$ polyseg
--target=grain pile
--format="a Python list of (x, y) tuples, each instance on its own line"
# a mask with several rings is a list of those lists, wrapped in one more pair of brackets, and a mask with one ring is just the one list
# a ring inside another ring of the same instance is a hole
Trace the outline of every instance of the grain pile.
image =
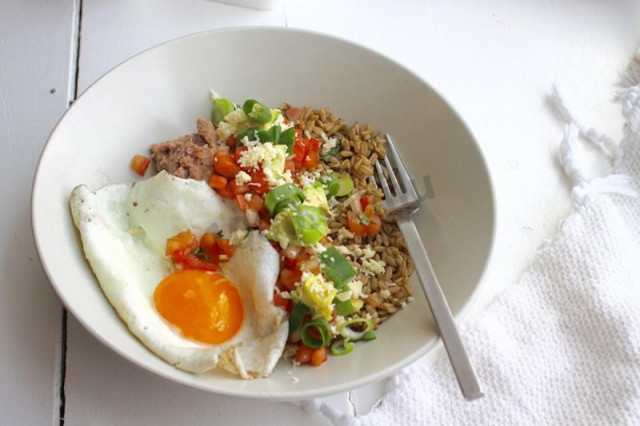
[[(389, 318), (410, 300), (411, 294), (409, 279), (414, 269), (403, 237), (394, 220), (387, 217), (381, 206), (382, 191), (377, 187), (373, 178), (375, 161), (386, 154), (386, 141), (379, 132), (372, 129), (370, 124), (363, 126), (358, 123), (349, 126), (344, 119), (336, 117), (328, 108), (318, 109), (304, 107), (298, 124), (308, 137), (315, 137), (324, 144), (339, 143), (341, 148), (338, 153), (325, 163), (321, 162), (325, 168), (350, 175), (354, 183), (356, 196), (373, 196), (378, 210), (383, 222), (381, 230), (376, 236), (358, 236), (348, 232), (346, 212), (349, 200), (333, 206), (329, 237), (333, 244), (337, 246), (355, 263), (358, 272), (356, 278), (363, 283), (364, 307), (357, 315), (370, 317), (376, 327)], [(283, 109), (289, 108), (284, 104)]]

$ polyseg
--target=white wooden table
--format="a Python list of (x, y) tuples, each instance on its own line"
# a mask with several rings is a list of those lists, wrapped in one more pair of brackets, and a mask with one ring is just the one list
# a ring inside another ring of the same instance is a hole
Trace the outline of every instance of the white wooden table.
[[(560, 1), (380, 0), (290, 0), (275, 11), (256, 11), (203, 0), (1, 0), (0, 5), (0, 155), (1, 160), (0, 217), (0, 423), (28, 425), (53, 424), (85, 425), (128, 424), (328, 424), (325, 420), (285, 403), (256, 402), (214, 395), (179, 386), (138, 369), (99, 343), (71, 317), (65, 317), (60, 303), (44, 275), (35, 252), (30, 225), (30, 188), (38, 157), (48, 134), (72, 100), (105, 72), (127, 58), (158, 43), (194, 32), (221, 27), (259, 25), (307, 28), (341, 36), (379, 50), (418, 72), (449, 99), (470, 125), (485, 151), (496, 186), (499, 217), (496, 247), (480, 299), (470, 314), (478, 313), (491, 298), (516, 281), (541, 242), (552, 234), (559, 220), (569, 212), (569, 186), (554, 157), (562, 130), (544, 99), (552, 83), (557, 82), (584, 120), (619, 137), (622, 118), (611, 102), (612, 87), (636, 47), (640, 33), (640, 3), (630, 0), (611, 2)], [(366, 411), (379, 395), (380, 383), (329, 398), (338, 409), (360, 412)]]

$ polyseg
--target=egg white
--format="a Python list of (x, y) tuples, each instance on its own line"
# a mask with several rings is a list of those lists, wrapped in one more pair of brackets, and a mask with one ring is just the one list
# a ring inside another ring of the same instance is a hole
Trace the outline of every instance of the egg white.
[(274, 368), (283, 351), (288, 331), (288, 323), (284, 312), (271, 303), (279, 269), (279, 256), (265, 238), (255, 231), (236, 249), (236, 253), (224, 268), (224, 273), (238, 288), (243, 300), (244, 318), (242, 327), (232, 339), (220, 345), (204, 344), (185, 338), (159, 315), (154, 306), (153, 295), (158, 284), (175, 269), (164, 254), (166, 239), (188, 229), (197, 236), (208, 230), (220, 230), (228, 236), (234, 230), (246, 227), (245, 217), (234, 205), (218, 196), (204, 182), (177, 178), (163, 172), (147, 180), (138, 182), (132, 186), (125, 184), (112, 184), (94, 191), (83, 185), (76, 187), (70, 197), (71, 212), (81, 237), (85, 254), (108, 300), (133, 334), (154, 353), (177, 368), (194, 373), (201, 373), (220, 367), (243, 378), (267, 377)]

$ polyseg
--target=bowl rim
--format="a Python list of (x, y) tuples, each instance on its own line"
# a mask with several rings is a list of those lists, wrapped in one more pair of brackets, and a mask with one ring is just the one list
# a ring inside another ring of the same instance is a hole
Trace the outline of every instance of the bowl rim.
[(209, 37), (216, 34), (253, 31), (260, 32), (276, 32), (299, 33), (332, 40), (377, 56), (414, 77), (441, 99), (469, 135), (477, 150), (487, 178), (491, 202), (491, 228), (488, 255), (476, 284), (471, 293), (454, 317), (458, 323), (468, 315), (471, 308), (477, 300), (482, 289), (489, 267), (493, 260), (495, 251), (498, 216), (495, 185), (488, 164), (486, 156), (475, 134), (447, 97), (442, 94), (439, 90), (411, 69), (385, 54), (373, 48), (345, 38), (319, 31), (300, 28), (269, 26), (237, 26), (199, 31), (164, 41), (134, 54), (108, 70), (87, 87), (71, 104), (65, 111), (51, 131), (43, 148), (36, 166), (31, 191), (31, 220), (32, 234), (38, 257), (49, 282), (67, 310), (71, 312), (76, 320), (95, 338), (120, 356), (144, 371), (181, 385), (217, 394), (252, 399), (279, 401), (295, 401), (331, 395), (350, 390), (384, 379), (428, 354), (441, 344), (440, 336), (404, 358), (376, 372), (345, 383), (326, 387), (315, 390), (279, 392), (272, 393), (258, 392), (249, 394), (243, 390), (226, 389), (222, 387), (214, 388), (199, 382), (189, 381), (152, 368), (132, 357), (104, 338), (79, 315), (63, 294), (43, 259), (42, 249), (37, 230), (36, 194), (42, 171), (42, 165), (49, 149), (51, 140), (66, 117), (77, 105), (91, 88), (103, 80), (107, 75), (137, 58), (163, 46), (201, 37)]

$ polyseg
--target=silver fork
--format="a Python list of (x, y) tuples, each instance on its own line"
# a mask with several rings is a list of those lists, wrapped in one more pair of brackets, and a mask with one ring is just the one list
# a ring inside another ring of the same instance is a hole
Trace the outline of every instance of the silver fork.
[(387, 155), (384, 159), (384, 164), (388, 172), (391, 188), (383, 172), (382, 166), (377, 160), (375, 165), (379, 181), (385, 196), (384, 205), (388, 214), (395, 219), (406, 241), (409, 253), (414, 261), (415, 268), (425, 293), (434, 319), (438, 328), (462, 393), (465, 398), (474, 399), (483, 396), (482, 389), (458, 332), (451, 312), (437, 279), (426, 251), (411, 216), (420, 209), (421, 200), (399, 156), (389, 135), (387, 133), (388, 150), (397, 170), (397, 177)]

